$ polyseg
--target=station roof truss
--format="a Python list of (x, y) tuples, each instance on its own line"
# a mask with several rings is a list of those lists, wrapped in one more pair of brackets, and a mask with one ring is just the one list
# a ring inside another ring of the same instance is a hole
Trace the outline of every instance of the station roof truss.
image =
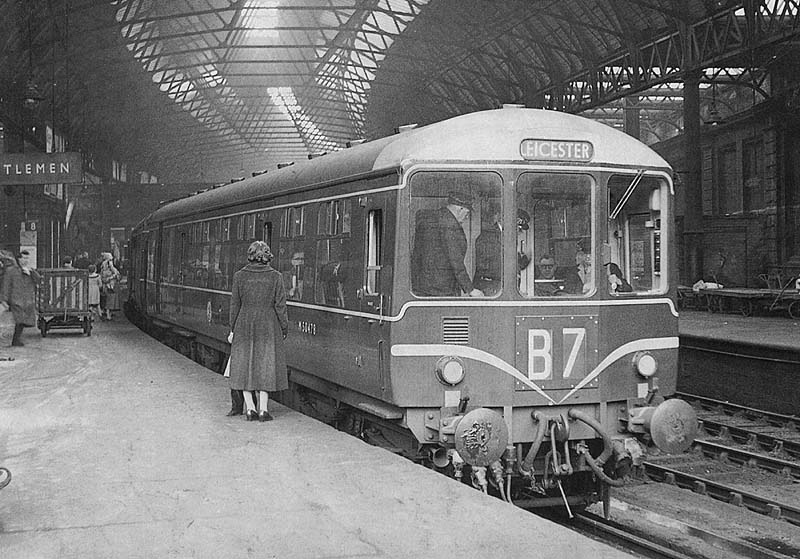
[[(642, 140), (652, 143), (677, 135), (682, 130), (682, 81), (690, 74), (700, 79), (702, 121), (712, 123), (785, 93), (792, 84), (772, 83), (770, 67), (792, 61), (800, 28), (800, 0), (540, 0), (169, 0), (3, 0), (0, 4), (0, 28), (6, 47), (0, 51), (0, 118), (7, 130), (29, 132), (24, 121), (52, 121), (71, 148), (89, 153), (110, 149), (130, 167), (172, 182), (227, 180), (315, 154), (343, 149), (350, 140), (385, 136), (404, 123), (425, 124), (460, 114), (515, 103), (582, 114), (620, 128), (627, 110), (639, 115)], [(38, 91), (41, 103), (31, 111), (17, 108), (27, 91)]]

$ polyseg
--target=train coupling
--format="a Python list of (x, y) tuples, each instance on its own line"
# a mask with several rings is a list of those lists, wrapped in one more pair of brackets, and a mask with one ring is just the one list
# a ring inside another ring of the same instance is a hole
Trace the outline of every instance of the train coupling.
[(663, 452), (670, 454), (683, 452), (691, 446), (694, 441), (698, 431), (698, 420), (693, 407), (682, 399), (668, 399), (657, 406), (628, 407), (627, 416), (624, 420), (627, 424), (628, 432), (639, 434), (648, 434), (658, 448)]

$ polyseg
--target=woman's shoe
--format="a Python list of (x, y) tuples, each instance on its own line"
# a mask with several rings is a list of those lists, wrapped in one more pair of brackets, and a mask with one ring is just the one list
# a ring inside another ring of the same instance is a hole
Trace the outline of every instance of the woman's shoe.
[(246, 415), (246, 420), (249, 421), (254, 421), (258, 419), (259, 418), (259, 414), (254, 410), (247, 410)]
[(262, 422), (270, 421), (274, 419), (273, 418), (267, 411), (260, 411), (258, 414), (258, 420)]

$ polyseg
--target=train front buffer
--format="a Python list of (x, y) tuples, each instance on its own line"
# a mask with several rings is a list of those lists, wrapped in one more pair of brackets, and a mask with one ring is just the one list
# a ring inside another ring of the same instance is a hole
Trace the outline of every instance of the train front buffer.
[[(505, 487), (510, 499), (510, 477), (530, 480), (530, 487), (543, 494), (554, 492), (567, 502), (567, 494), (586, 493), (586, 486), (575, 481), (576, 473), (608, 485), (619, 485), (629, 465), (637, 463), (646, 453), (646, 442), (652, 441), (666, 453), (682, 452), (692, 443), (698, 427), (693, 408), (681, 400), (664, 398), (659, 387), (659, 376), (663, 377), (666, 390), (673, 390), (677, 363), (677, 337), (669, 335), (635, 336), (628, 334), (604, 340), (597, 314), (517, 316), (512, 359), (501, 359), (502, 349), (439, 345), (440, 355), (430, 350), (428, 362), (442, 385), (443, 404), (439, 410), (418, 410), (423, 417), (408, 416), (410, 425), (417, 423), (418, 439), (430, 445), (432, 461), (441, 468), (450, 465), (457, 478), (468, 464), (475, 486)], [(496, 399), (498, 385), (506, 386), (505, 398)], [(551, 506), (553, 499), (539, 499), (542, 505)], [(472, 373), (464, 379), (465, 368)]]

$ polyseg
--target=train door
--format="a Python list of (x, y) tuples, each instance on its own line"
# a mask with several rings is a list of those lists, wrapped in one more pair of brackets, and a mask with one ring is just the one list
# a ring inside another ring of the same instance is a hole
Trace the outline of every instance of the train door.
[(146, 262), (145, 291), (145, 295), (146, 307), (148, 314), (153, 314), (157, 312), (156, 307), (157, 296), (156, 271), (156, 260), (157, 234), (154, 230), (147, 234), (146, 241)]
[(393, 231), (394, 212), (396, 195), (392, 192), (368, 197), (359, 201), (359, 205), (363, 207), (363, 243), (362, 286), (359, 292), (360, 307), (363, 312), (372, 314), (373, 318), (362, 319), (359, 329), (361, 344), (363, 348), (363, 367), (369, 376), (363, 379), (364, 383), (373, 395), (385, 398), (389, 396), (390, 385), (387, 371), (388, 322), (383, 322), (382, 317), (392, 314), (391, 304), (392, 270), (394, 240)]
[(163, 273), (165, 269), (164, 265), (162, 252), (164, 243), (163, 224), (160, 224), (158, 231), (155, 236), (155, 241), (156, 245), (153, 251), (153, 263), (154, 269), (153, 273), (154, 287), (154, 312), (160, 314), (162, 310), (162, 302), (161, 281)]

